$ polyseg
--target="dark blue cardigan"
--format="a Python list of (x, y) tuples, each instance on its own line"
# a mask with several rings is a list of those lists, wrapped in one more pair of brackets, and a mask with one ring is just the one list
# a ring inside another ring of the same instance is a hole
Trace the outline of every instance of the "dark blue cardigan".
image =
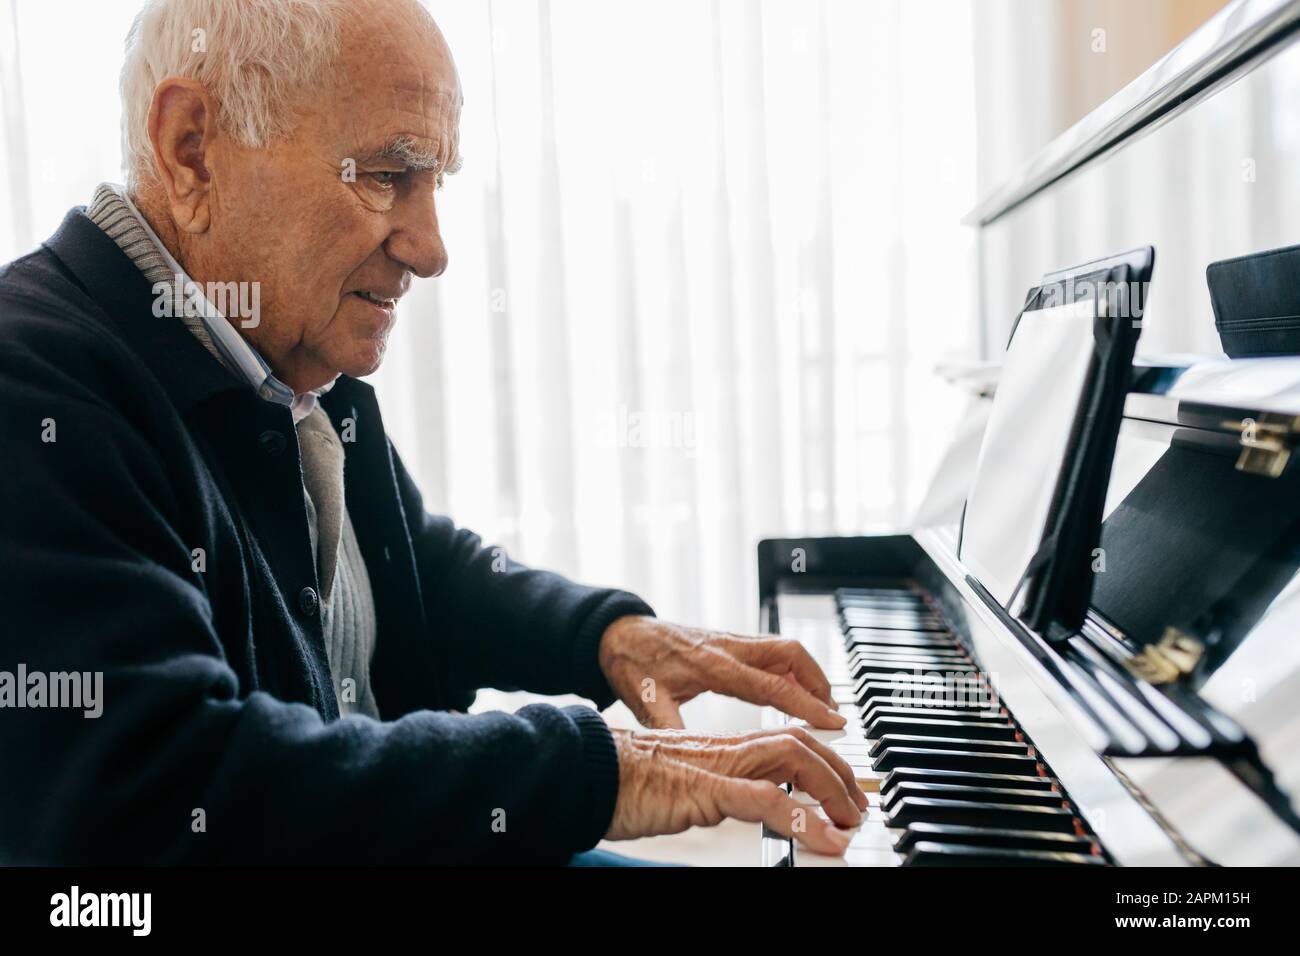
[[(613, 698), (596, 662), (600, 635), (617, 616), (651, 610), (630, 593), (581, 587), (555, 574), (498, 562), (473, 534), (427, 512), (388, 437), (371, 387), (344, 376), (322, 401), (337, 429), (352, 418), (356, 440), (346, 444), (346, 499), (374, 589), (379, 631), (371, 678), (383, 721), (338, 716), (317, 609), (297, 442), (289, 409), (261, 400), (210, 356), (179, 320), (154, 317), (150, 285), (114, 243), (76, 208), (44, 247), (0, 270), (0, 671), (103, 672), (103, 715), (95, 720), (68, 709), (0, 708), (0, 863), (199, 862), (490, 862), (561, 860), (596, 843), (611, 819), (619, 777), (613, 739), (598, 714), (586, 708), (526, 707), (516, 714), (461, 715), (479, 686), (586, 695), (605, 707)], [(205, 549), (206, 570), (192, 570), (196, 548)]]

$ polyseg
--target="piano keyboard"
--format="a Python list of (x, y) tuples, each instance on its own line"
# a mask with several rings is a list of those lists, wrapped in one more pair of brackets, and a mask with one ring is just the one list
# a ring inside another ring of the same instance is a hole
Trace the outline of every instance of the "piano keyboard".
[[(833, 638), (804, 641), (828, 675), (838, 707), (848, 722), (843, 732), (813, 731), (847, 760), (869, 798), (869, 808), (843, 859), (816, 854), (793, 845), (790, 859), (798, 866), (1106, 865), (1106, 855), (1065, 792), (946, 621), (936, 603), (918, 589), (903, 587), (862, 587), (835, 590), (836, 621), (823, 623), (839, 631)], [(823, 812), (806, 793), (793, 795), (817, 814)]]

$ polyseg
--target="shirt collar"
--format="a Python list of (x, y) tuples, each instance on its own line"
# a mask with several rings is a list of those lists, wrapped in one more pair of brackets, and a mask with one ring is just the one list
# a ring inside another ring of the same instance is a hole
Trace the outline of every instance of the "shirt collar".
[(298, 393), (275, 377), (269, 365), (247, 339), (243, 337), (206, 296), (202, 286), (192, 280), (154, 231), (149, 223), (122, 188), (114, 188), (151, 240), (183, 291), (183, 301), (197, 301), (201, 320), (228, 367), (237, 375), (246, 380), (263, 398), (289, 408), (295, 425), (313, 412), (320, 397), (332, 388), (337, 378), (317, 389)]

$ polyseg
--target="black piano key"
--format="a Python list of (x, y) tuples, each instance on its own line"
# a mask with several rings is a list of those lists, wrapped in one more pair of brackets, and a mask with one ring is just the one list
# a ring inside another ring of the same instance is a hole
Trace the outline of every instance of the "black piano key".
[(882, 665), (893, 665), (898, 664), (946, 669), (977, 669), (965, 652), (955, 651), (935, 654), (932, 649), (918, 648), (895, 648), (878, 645), (858, 645), (849, 650), (845, 659), (850, 666), (861, 663), (876, 663)]
[(1037, 758), (1024, 754), (1010, 754), (981, 751), (968, 751), (922, 748), (893, 747), (878, 757), (872, 758), (872, 768), (879, 772), (886, 772), (904, 767), (911, 768), (1033, 775), (1037, 775), (1038, 763)]
[(923, 599), (892, 595), (881, 595), (881, 596), (845, 599), (838, 602), (839, 609), (899, 610), (917, 613), (933, 613), (933, 608)]
[(908, 782), (965, 784), (974, 786), (1017, 789), (1033, 789), (1060, 792), (1054, 778), (1033, 774), (1006, 774), (903, 767), (890, 771), (881, 782), (880, 789), (882, 800), (896, 787)]
[(921, 841), (915, 844), (904, 860), (904, 866), (1057, 866), (1106, 866), (1103, 857), (1082, 853), (1057, 852), (948, 844)]
[(845, 631), (862, 630), (885, 631), (902, 635), (913, 633), (918, 635), (947, 633), (948, 629), (940, 620), (926, 621), (907, 619), (889, 619), (882, 617), (873, 617), (846, 618), (843, 622)]
[(885, 601), (903, 602), (929, 606), (926, 595), (920, 592), (909, 589), (890, 590), (886, 589), (856, 590), (848, 590), (840, 589), (835, 595), (838, 605), (851, 605), (864, 602)]
[(889, 662), (898, 660), (917, 659), (939, 666), (972, 667), (972, 661), (963, 653), (954, 653), (950, 654), (936, 653), (930, 648), (911, 648), (874, 644), (857, 644), (847, 648), (847, 657), (850, 662), (857, 660), (879, 660)]
[(981, 673), (967, 662), (959, 661), (925, 662), (902, 659), (884, 660), (867, 659), (848, 663), (846, 676), (852, 678), (854, 682), (860, 682), (862, 674), (874, 672), (882, 672), (892, 676), (901, 674), (914, 678), (908, 682), (917, 682), (914, 676), (937, 674), (943, 676), (951, 674), (961, 674), (976, 678), (983, 677)]
[(873, 675), (879, 679), (906, 679), (910, 682), (917, 682), (927, 680), (933, 681), (937, 679), (931, 675), (938, 675), (938, 679), (959, 678), (979, 680), (982, 675), (976, 670), (967, 666), (955, 666), (931, 664), (925, 665), (917, 664), (909, 665), (902, 662), (889, 662), (885, 663), (858, 663), (851, 668), (851, 677), (860, 682), (865, 675)]
[(903, 827), (919, 822), (942, 823), (1010, 829), (1024, 829), (1071, 833), (1076, 832), (1076, 817), (1072, 810), (1062, 808), (974, 802), (934, 798), (906, 797), (894, 804), (893, 809), (885, 812), (886, 826)]
[(846, 635), (846, 647), (850, 650), (873, 647), (898, 648), (957, 649), (959, 646), (954, 638), (942, 633), (916, 633), (898, 630), (893, 631), (875, 628), (855, 628), (849, 629)]
[(845, 668), (850, 671), (860, 666), (889, 667), (896, 669), (922, 669), (928, 671), (940, 671), (953, 670), (978, 672), (978, 668), (968, 658), (962, 657), (937, 658), (926, 655), (882, 655), (871, 652), (850, 655)]
[(870, 653), (893, 656), (904, 655), (915, 655), (944, 658), (956, 656), (968, 656), (964, 648), (951, 633), (921, 633), (867, 629), (853, 629), (855, 633), (846, 632), (842, 634), (845, 650), (848, 655)]
[(939, 703), (930, 698), (909, 696), (902, 696), (891, 699), (878, 699), (863, 707), (863, 717), (867, 720), (872, 719), (878, 712), (886, 709), (906, 711), (920, 717), (955, 717), (959, 715), (963, 719), (991, 718), (995, 717), (1002, 718), (1006, 716), (1000, 707), (987, 701), (959, 701)]
[(928, 823), (916, 823), (907, 827), (895, 846), (896, 851), (905, 855), (919, 842), (925, 841), (938, 843), (1078, 853), (1092, 856), (1097, 846), (1092, 838), (1074, 834)]
[(885, 717), (895, 717), (920, 720), (950, 720), (999, 724), (1007, 724), (1007, 717), (999, 710), (988, 708), (943, 708), (903, 702), (896, 706), (882, 705), (863, 709), (862, 720), (865, 728), (878, 718)]
[(841, 610), (840, 615), (845, 622), (884, 620), (896, 621), (902, 623), (917, 623), (925, 625), (943, 624), (942, 618), (930, 610), (891, 608), (846, 607)]
[(974, 664), (966, 653), (957, 649), (937, 651), (931, 649), (903, 648), (893, 648), (876, 645), (855, 648), (846, 655), (849, 664), (865, 661), (886, 663), (899, 662), (913, 662), (928, 665), (951, 666), (963, 665), (974, 668)]
[(870, 723), (864, 721), (864, 729), (869, 738), (882, 738), (887, 735), (903, 734), (920, 735), (933, 738), (977, 740), (1015, 741), (1020, 730), (1008, 721), (939, 719), (908, 716), (887, 715), (875, 717)]
[(901, 582), (890, 585), (860, 586), (844, 587), (836, 589), (835, 593), (836, 597), (859, 597), (883, 595), (910, 595), (921, 599), (922, 593), (908, 584)]
[(935, 737), (905, 734), (888, 734), (876, 740), (870, 751), (870, 756), (875, 758), (897, 748), (914, 749), (925, 749), (1003, 754), (1027, 755), (1031, 752), (1028, 744), (1022, 741), (1013, 741)]
[(1062, 794), (1042, 790), (968, 786), (952, 784), (904, 783), (893, 788), (888, 796), (882, 796), (881, 807), (887, 812), (892, 811), (900, 801), (909, 797), (914, 797), (982, 803), (1056, 807), (1065, 807), (1065, 800)]
[(929, 701), (932, 706), (945, 707), (954, 702), (965, 701), (978, 701), (989, 707), (991, 696), (987, 687), (979, 680), (963, 680), (952, 682), (924, 682), (891, 678), (878, 680), (869, 676), (855, 684), (854, 689), (858, 693), (860, 705), (866, 706), (868, 701), (877, 698), (918, 698)]

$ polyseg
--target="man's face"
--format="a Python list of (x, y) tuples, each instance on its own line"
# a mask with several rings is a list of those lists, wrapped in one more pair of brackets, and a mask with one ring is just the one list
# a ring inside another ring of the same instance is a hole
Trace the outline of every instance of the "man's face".
[(298, 391), (320, 386), (340, 373), (356, 376), (373, 372), (382, 361), (397, 299), (406, 292), (413, 276), (438, 276), (448, 264), (435, 210), (435, 190), (458, 155), (458, 125), (461, 95), (452, 59), (438, 30), (411, 2), (359, 2), (344, 31), (344, 50), (331, 85), (304, 97), (292, 138), (257, 151), (229, 145), (213, 158), (222, 165), (214, 169), (207, 269), (224, 273), (195, 278), (261, 282), (261, 324), (244, 331), (282, 380)]

